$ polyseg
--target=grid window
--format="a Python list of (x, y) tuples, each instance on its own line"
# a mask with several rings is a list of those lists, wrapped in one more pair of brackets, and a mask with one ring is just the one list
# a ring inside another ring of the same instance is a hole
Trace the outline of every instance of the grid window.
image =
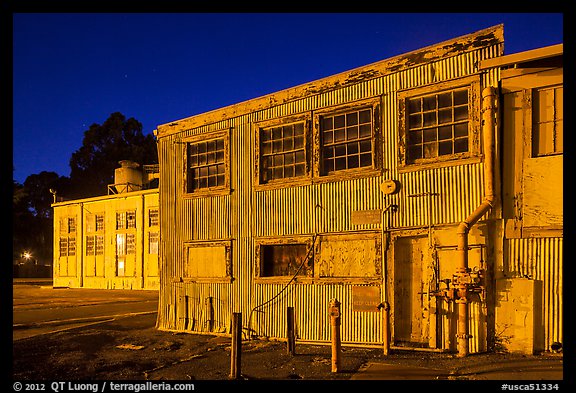
[(96, 214), (95, 217), (95, 229), (96, 231), (100, 231), (104, 230), (104, 215), (102, 214)]
[(224, 186), (225, 182), (226, 167), (225, 162), (225, 143), (223, 138), (218, 139), (187, 144), (187, 161), (188, 165), (187, 174), (187, 192), (192, 192), (203, 189), (208, 189), (213, 187)]
[(149, 226), (155, 226), (159, 225), (159, 210), (157, 209), (150, 209), (149, 212)]
[(76, 232), (76, 222), (75, 218), (71, 217), (67, 219), (67, 225), (68, 233), (72, 233)]
[(339, 114), (320, 117), (321, 146), (323, 174), (328, 174), (337, 171), (356, 168), (371, 167), (373, 162), (373, 144), (372, 137), (373, 133), (372, 108), (362, 109)]
[(562, 153), (563, 149), (563, 87), (559, 86), (535, 90), (533, 94), (532, 114), (533, 118), (533, 131), (532, 154), (533, 157)]
[(86, 237), (86, 256), (100, 255), (104, 255), (104, 237), (100, 235), (90, 235)]
[(266, 183), (272, 180), (303, 176), (305, 175), (306, 160), (305, 153), (305, 145), (304, 122), (261, 129), (260, 138), (261, 146), (260, 150), (261, 156), (261, 182)]
[(117, 212), (116, 215), (116, 229), (125, 229), (136, 228), (136, 212), (137, 211), (133, 210), (131, 211), (121, 212)]
[(428, 159), (446, 155), (469, 152), (469, 120), (468, 89), (464, 88), (415, 98), (407, 99), (407, 162), (412, 163), (420, 159)]
[(59, 256), (62, 257), (68, 256), (68, 238), (60, 238), (59, 241)]

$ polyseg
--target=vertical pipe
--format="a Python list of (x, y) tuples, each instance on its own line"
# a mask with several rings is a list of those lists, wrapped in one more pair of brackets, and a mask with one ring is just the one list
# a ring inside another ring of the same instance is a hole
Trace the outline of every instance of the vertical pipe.
[(485, 214), (493, 207), (495, 199), (494, 187), (494, 183), (495, 117), (495, 101), (496, 91), (494, 87), (486, 87), (482, 93), (482, 128), (484, 147), (484, 161), (485, 175), (484, 179), (485, 197), (480, 206), (458, 226), (457, 235), (458, 240), (457, 245), (458, 264), (456, 270), (457, 286), (456, 284), (458, 311), (458, 330), (457, 334), (458, 344), (458, 357), (464, 357), (468, 355), (468, 342), (469, 338), (468, 327), (468, 286), (466, 281), (468, 274), (468, 236), (470, 228)]
[(232, 318), (232, 333), (231, 356), (231, 366), (230, 379), (240, 379), (241, 373), (241, 355), (242, 333), (242, 313), (238, 312), (239, 313), (233, 313)]

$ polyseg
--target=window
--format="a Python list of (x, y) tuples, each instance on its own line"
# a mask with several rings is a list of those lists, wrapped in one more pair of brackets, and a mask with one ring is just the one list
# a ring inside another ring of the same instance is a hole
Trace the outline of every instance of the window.
[(305, 125), (304, 121), (297, 123), (282, 125), (260, 129), (260, 135), (261, 183), (267, 183), (271, 181), (303, 176), (306, 174), (305, 133), (304, 131)]
[(104, 255), (104, 236), (100, 235), (87, 235), (86, 238), (86, 256)]
[(322, 167), (322, 174), (326, 175), (338, 171), (373, 166), (373, 111), (372, 107), (357, 109), (342, 113), (322, 115), (319, 119)]
[(151, 232), (149, 233), (148, 252), (150, 254), (158, 254), (159, 244), (159, 233), (157, 232)]
[(196, 143), (189, 143), (187, 147), (188, 166), (188, 179), (187, 192), (193, 192), (196, 190), (213, 188), (219, 186), (224, 186), (225, 182), (225, 174), (226, 170), (224, 158), (224, 138), (214, 140)]
[(131, 255), (135, 254), (135, 234), (131, 233), (117, 233), (116, 236), (116, 255), (119, 256)]
[(200, 241), (187, 244), (187, 257), (185, 271), (185, 277), (192, 280), (209, 280), (228, 279), (232, 276), (231, 253), (231, 241), (210, 241), (208, 242)]
[(229, 131), (226, 130), (202, 134), (186, 138), (183, 142), (185, 150), (183, 152), (185, 158), (184, 163), (185, 172), (184, 193), (188, 196), (201, 196), (210, 195), (217, 193), (229, 192)]
[(116, 230), (123, 229), (127, 229), (136, 228), (136, 213), (135, 209), (130, 211), (122, 212), (116, 212)]
[(59, 256), (61, 257), (76, 256), (76, 221), (75, 217), (62, 217), (59, 222), (60, 233), (59, 242)]
[(311, 258), (306, 259), (308, 252), (308, 244), (277, 244), (273, 245), (260, 245), (260, 277), (290, 276), (289, 277), (296, 275), (301, 276), (311, 276), (313, 263)]
[(152, 209), (149, 209), (149, 221), (148, 223), (149, 227), (154, 226), (158, 226), (159, 224), (159, 210), (156, 208)]
[(59, 241), (59, 257), (75, 256), (76, 254), (76, 239), (73, 237), (61, 237)]
[(103, 231), (104, 229), (104, 215), (102, 214), (96, 214), (95, 217), (95, 230), (98, 231)]
[(532, 117), (533, 117), (532, 138), (532, 156), (536, 157), (554, 154), (562, 153), (563, 149), (563, 86), (555, 86), (533, 90)]
[(419, 87), (398, 92), (398, 126), (399, 136), (398, 147), (399, 171), (408, 171), (428, 167), (468, 163), (479, 160), (481, 151), (480, 134), (480, 107), (481, 103), (480, 78), (476, 75), (463, 78)]
[(462, 88), (406, 99), (406, 116), (407, 120), (406, 135), (406, 163), (414, 163), (424, 159), (432, 159), (442, 156), (448, 156), (469, 151), (469, 93), (468, 88)]

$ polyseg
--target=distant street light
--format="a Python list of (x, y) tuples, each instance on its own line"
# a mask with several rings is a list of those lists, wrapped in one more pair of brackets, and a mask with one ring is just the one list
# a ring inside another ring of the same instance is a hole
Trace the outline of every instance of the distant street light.
[(23, 257), (27, 260), (30, 260), (32, 256), (30, 252), (26, 251), (23, 253)]

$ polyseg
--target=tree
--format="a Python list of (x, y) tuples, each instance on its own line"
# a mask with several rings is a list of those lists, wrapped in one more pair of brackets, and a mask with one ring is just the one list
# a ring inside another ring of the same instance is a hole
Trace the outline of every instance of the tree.
[(82, 198), (107, 194), (107, 186), (113, 183), (114, 177), (114, 170), (119, 166), (118, 162), (122, 160), (129, 160), (134, 161), (142, 165), (158, 163), (156, 142), (151, 134), (143, 135), (142, 130), (142, 124), (134, 118), (127, 119), (122, 113), (115, 112), (101, 125), (94, 122), (84, 134), (83, 144), (77, 151), (73, 153), (70, 162), (71, 172), (70, 177), (72, 188), (67, 198)]

